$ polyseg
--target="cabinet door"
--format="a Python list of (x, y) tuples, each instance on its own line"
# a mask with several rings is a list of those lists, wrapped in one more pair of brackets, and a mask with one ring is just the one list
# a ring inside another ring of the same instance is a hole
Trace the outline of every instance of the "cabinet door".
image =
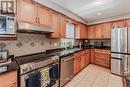
[(103, 33), (103, 38), (105, 38), (110, 39), (111, 37), (111, 35), (112, 23), (104, 23), (103, 26), (103, 31), (102, 35)]
[(94, 64), (95, 62), (94, 50), (95, 49), (90, 49), (91, 53), (91, 63)]
[(78, 22), (75, 26), (75, 39), (80, 39), (80, 26)]
[(33, 2), (31, 1), (33, 0), (17, 0), (17, 20), (21, 22), (25, 22), (35, 24), (37, 21), (37, 4)]
[(0, 87), (17, 87), (17, 71), (13, 71), (8, 73), (2, 74), (0, 76)]
[(94, 32), (95, 26), (94, 25), (92, 26), (88, 26), (88, 39), (94, 39), (94, 35), (95, 31)]
[(130, 19), (126, 19), (125, 21), (126, 25), (124, 26), (129, 27), (130, 27)]
[(66, 20), (64, 16), (62, 15), (60, 15), (60, 36), (61, 38), (65, 38), (66, 36), (66, 31), (65, 33), (66, 29)]
[(6, 86), (4, 87), (17, 87), (17, 83), (13, 83), (9, 84)]
[(89, 50), (86, 50), (85, 55), (86, 59), (85, 57), (85, 65), (88, 65), (90, 62), (90, 54)]
[(95, 34), (94, 38), (96, 39), (100, 39), (103, 38), (102, 32), (103, 28), (103, 25), (102, 24), (98, 24), (97, 26), (96, 24), (95, 30)]
[(53, 12), (52, 15), (52, 26), (54, 30), (54, 33), (52, 33), (51, 38), (60, 38), (60, 23), (59, 14)]
[(123, 20), (118, 21), (112, 22), (112, 28), (117, 27), (125, 27), (125, 21)]
[(76, 57), (75, 56), (74, 63), (74, 75), (76, 75), (80, 70), (80, 58)]
[(87, 30), (86, 25), (82, 24), (80, 24), (80, 39), (86, 39), (87, 37)]
[(38, 5), (38, 23), (41, 25), (46, 26), (50, 26), (51, 28), (52, 24), (52, 14), (51, 10), (48, 9), (43, 7), (44, 6)]
[(82, 70), (85, 66), (85, 57), (86, 56), (82, 55), (80, 57), (80, 70)]

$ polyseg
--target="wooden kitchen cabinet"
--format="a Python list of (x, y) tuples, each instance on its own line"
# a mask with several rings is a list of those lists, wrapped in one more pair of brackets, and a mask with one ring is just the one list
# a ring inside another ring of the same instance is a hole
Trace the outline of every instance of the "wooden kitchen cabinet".
[(82, 55), (80, 57), (80, 70), (82, 70), (85, 66), (85, 57), (86, 56)]
[(38, 5), (38, 12), (37, 10), (38, 14), (37, 21), (40, 25), (52, 27), (52, 11), (40, 5)]
[(108, 50), (96, 49), (94, 50), (95, 60), (95, 64), (98, 65), (105, 67), (110, 68), (110, 51)]
[(125, 21), (124, 20), (120, 20), (118, 21), (112, 22), (112, 28), (116, 28), (117, 27), (122, 28), (120, 27), (125, 27)]
[(65, 16), (61, 15), (60, 16), (60, 37), (62, 38), (66, 38), (66, 22), (67, 24)]
[(85, 65), (86, 67), (89, 63), (90, 65), (90, 50), (88, 49), (89, 50), (85, 50)]
[(130, 19), (126, 19), (125, 21), (125, 25), (126, 27), (130, 27)]
[(13, 71), (11, 72), (10, 72), (3, 74), (0, 75), (0, 87), (19, 87), (17, 86), (18, 82), (17, 84), (17, 79), (18, 75), (17, 77), (17, 71)]
[(102, 30), (103, 32), (103, 25), (101, 24), (97, 24), (99, 25), (95, 25), (95, 27), (94, 31), (95, 29), (94, 33), (95, 31), (94, 38), (97, 39), (101, 39), (103, 36), (102, 32), (103, 34)]
[(59, 14), (54, 12), (52, 14), (52, 28), (54, 29), (54, 33), (51, 34), (51, 38), (60, 38), (60, 21)]
[(31, 0), (17, 0), (17, 20), (21, 22), (25, 22), (29, 23), (36, 24), (37, 20), (37, 4), (35, 3)]
[(106, 39), (110, 39), (111, 38), (111, 34), (112, 24), (111, 22), (107, 23), (103, 23), (103, 30), (102, 28), (103, 32), (102, 30), (103, 38)]
[(91, 61), (91, 63), (94, 64), (95, 62), (94, 50), (95, 49), (90, 49), (90, 53), (91, 57), (90, 55)]
[(87, 39), (87, 33), (88, 31), (86, 25), (81, 23), (76, 23), (75, 27), (76, 25), (75, 30), (75, 39)]
[(76, 75), (80, 70), (80, 63), (81, 59), (78, 55), (77, 57), (75, 52), (74, 66), (74, 75)]
[(87, 29), (86, 25), (82, 24), (80, 24), (80, 39), (86, 39), (87, 37)]
[(95, 26), (93, 25), (89, 26), (88, 27), (88, 34), (87, 38), (90, 39), (94, 39), (95, 30), (94, 32)]

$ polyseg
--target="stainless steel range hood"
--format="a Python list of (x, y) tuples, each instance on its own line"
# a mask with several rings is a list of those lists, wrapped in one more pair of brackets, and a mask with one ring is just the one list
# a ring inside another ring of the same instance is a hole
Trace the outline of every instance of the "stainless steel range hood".
[(55, 31), (51, 28), (53, 27), (45, 26), (41, 26), (33, 24), (28, 23), (18, 22), (17, 25), (17, 29), (19, 33), (35, 33), (44, 34), (48, 34), (53, 32)]

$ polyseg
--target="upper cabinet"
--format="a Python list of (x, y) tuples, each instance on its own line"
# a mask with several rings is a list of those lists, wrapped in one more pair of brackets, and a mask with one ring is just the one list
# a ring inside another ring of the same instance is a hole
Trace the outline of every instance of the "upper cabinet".
[(78, 39), (87, 39), (87, 34), (88, 30), (85, 24), (80, 23), (76, 23), (75, 32), (75, 38)]
[(104, 23), (103, 26), (102, 30), (104, 30), (102, 32), (104, 40), (105, 39), (110, 39), (111, 37), (111, 35), (112, 23)]
[(51, 28), (52, 24), (52, 11), (46, 8), (42, 8), (44, 7), (40, 5), (38, 5), (38, 15), (37, 20), (40, 25), (46, 26), (50, 26)]
[(118, 21), (112, 22), (112, 28), (118, 27), (122, 28), (120, 27), (125, 27), (125, 21), (123, 20)]
[(125, 26), (130, 27), (130, 19), (126, 19), (125, 22), (126, 23)]
[(26, 22), (34, 24), (36, 24), (37, 20), (37, 4), (33, 2), (31, 1), (33, 0), (17, 0), (17, 20), (21, 22)]
[(31, 0), (18, 0), (17, 3), (17, 20), (20, 22), (24, 22), (34, 24), (36, 24), (44, 26), (50, 26), (51, 28), (52, 24), (52, 14), (51, 10), (48, 9), (42, 6), (35, 3)]
[(95, 29), (94, 33), (95, 31), (94, 38), (97, 39), (101, 39), (103, 37), (102, 33), (103, 25), (101, 24), (97, 24), (99, 25), (95, 25), (95, 28), (94, 31)]
[(66, 16), (60, 15), (60, 37), (62, 38), (66, 38), (66, 31), (65, 33), (66, 29), (66, 22), (67, 24), (65, 17)]
[(80, 24), (80, 39), (87, 39), (87, 31), (88, 33), (87, 28), (85, 24)]
[(54, 33), (51, 34), (51, 38), (66, 38), (66, 24), (67, 24), (65, 16), (62, 15), (55, 12), (53, 12), (52, 15), (52, 26), (54, 30)]
[(89, 26), (88, 27), (88, 39), (94, 39), (94, 38), (95, 30), (94, 32), (95, 26), (93, 25)]
[(52, 26), (54, 30), (54, 33), (51, 34), (51, 38), (60, 38), (60, 21), (59, 14), (55, 12), (53, 12), (52, 15)]

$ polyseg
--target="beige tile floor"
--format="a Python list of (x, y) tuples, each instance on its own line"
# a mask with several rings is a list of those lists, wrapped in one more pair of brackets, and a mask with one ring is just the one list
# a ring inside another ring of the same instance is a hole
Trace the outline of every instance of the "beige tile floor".
[(89, 65), (84, 69), (77, 75), (68, 83), (63, 87), (123, 87), (122, 78), (118, 76), (111, 74), (110, 70), (105, 68), (90, 64), (91, 65)]

